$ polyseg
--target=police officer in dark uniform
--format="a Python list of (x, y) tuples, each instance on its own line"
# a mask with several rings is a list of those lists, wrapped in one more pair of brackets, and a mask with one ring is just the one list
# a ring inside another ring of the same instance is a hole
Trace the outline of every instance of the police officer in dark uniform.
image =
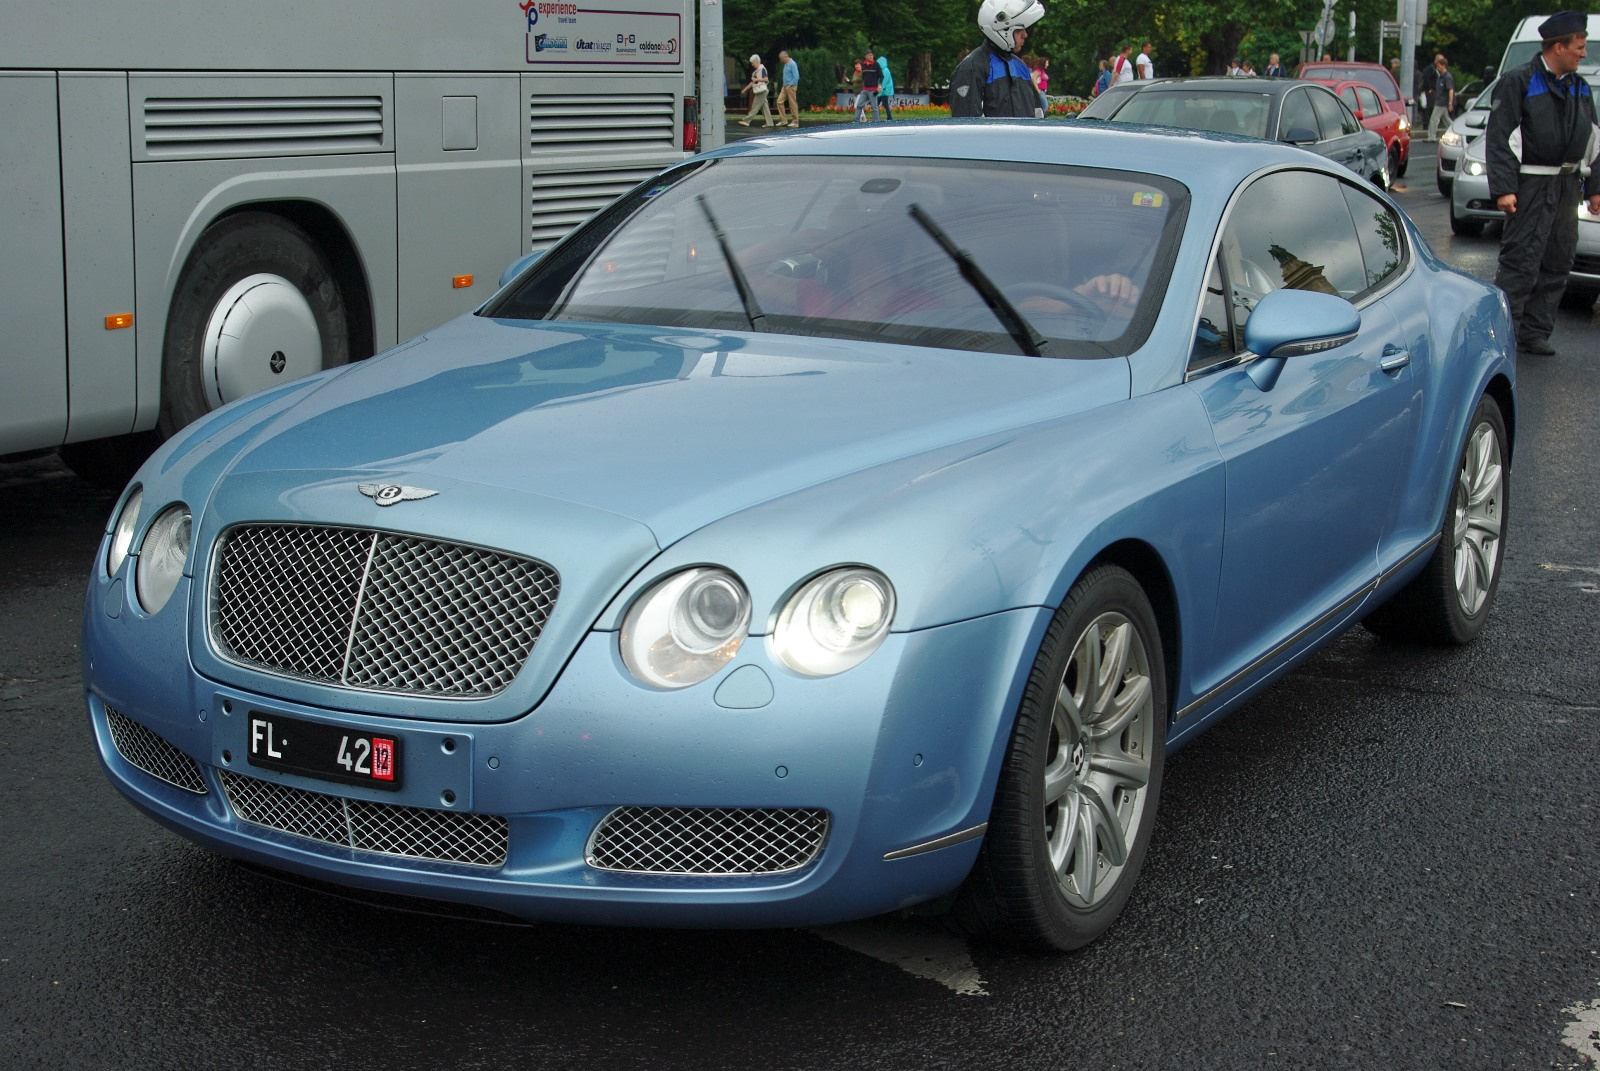
[(987, 40), (959, 63), (951, 78), (950, 100), (951, 114), (956, 117), (1043, 117), (1040, 95), (1032, 80), (1031, 72), (1019, 57), (1030, 27), (1044, 15), (1044, 6), (1036, 0), (984, 0), (979, 10), (978, 25)]
[[(1549, 355), (1555, 352), (1548, 339), (1554, 325), (1554, 313), (1574, 261), (1577, 237), (1577, 209), (1586, 176), (1597, 151), (1597, 129), (1590, 85), (1574, 73), (1586, 55), (1586, 15), (1564, 10), (1541, 23), (1542, 53), (1525, 66), (1506, 73), (1496, 87), (1486, 137), (1490, 193), (1506, 216), (1495, 282), (1506, 292), (1521, 354)], [(1590, 181), (1590, 211), (1600, 212), (1600, 181)]]

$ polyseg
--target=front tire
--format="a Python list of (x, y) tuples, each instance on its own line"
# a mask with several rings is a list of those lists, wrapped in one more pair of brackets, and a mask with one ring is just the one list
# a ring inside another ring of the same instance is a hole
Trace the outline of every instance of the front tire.
[(1457, 468), (1435, 551), (1425, 569), (1389, 601), (1366, 619), (1368, 629), (1385, 638), (1445, 645), (1463, 645), (1476, 639), (1484, 628), (1499, 585), (1509, 504), (1508, 439), (1499, 405), (1486, 395), (1476, 408)]
[(1472, 236), (1478, 236), (1483, 233), (1486, 221), (1458, 216), (1452, 199), (1449, 211), (1449, 218), (1452, 231), (1455, 235)]
[(1150, 603), (1136, 580), (1120, 567), (1102, 565), (1077, 581), (1049, 626), (1030, 675), (1003, 764), (984, 845), (956, 905), (955, 918), (969, 930), (998, 942), (1036, 951), (1066, 951), (1088, 944), (1110, 927), (1127, 902), (1149, 844), (1159, 797), (1169, 710), (1161, 638)]
[(297, 225), (279, 216), (251, 210), (216, 221), (200, 238), (182, 270), (169, 313), (163, 357), (163, 388), (160, 430), (164, 438), (223, 403), (350, 360), (349, 322), (345, 301), (329, 264), (313, 239)]

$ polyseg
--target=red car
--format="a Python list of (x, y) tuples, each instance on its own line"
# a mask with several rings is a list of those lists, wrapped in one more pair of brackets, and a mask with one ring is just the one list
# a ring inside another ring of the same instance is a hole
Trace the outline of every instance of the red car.
[(1297, 71), (1298, 77), (1323, 83), (1333, 89), (1353, 111), (1365, 127), (1379, 133), (1384, 140), (1388, 155), (1388, 169), (1391, 179), (1403, 176), (1409, 161), (1410, 137), (1410, 122), (1400, 88), (1390, 70), (1379, 64), (1350, 61), (1346, 62), (1303, 62)]
[(1325, 83), (1348, 105), (1365, 128), (1375, 131), (1383, 138), (1388, 154), (1388, 171), (1391, 179), (1403, 176), (1408, 165), (1411, 139), (1409, 120), (1404, 116), (1386, 108), (1377, 91), (1365, 81), (1330, 81)]
[(1395, 77), (1388, 68), (1380, 64), (1354, 61), (1318, 61), (1301, 64), (1296, 72), (1296, 77), (1319, 81), (1330, 85), (1353, 81), (1365, 83), (1374, 89), (1383, 102), (1384, 108), (1402, 117), (1407, 115), (1406, 105)]

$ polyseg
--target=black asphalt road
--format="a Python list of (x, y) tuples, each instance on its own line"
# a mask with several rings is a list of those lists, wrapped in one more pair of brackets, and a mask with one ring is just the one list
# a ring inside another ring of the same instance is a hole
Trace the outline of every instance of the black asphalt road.
[[(1147, 869), (1125, 917), (1104, 940), (1075, 956), (1031, 957), (961, 944), (928, 920), (884, 920), (817, 932), (666, 932), (503, 926), (382, 908), (293, 887), (213, 857), (144, 819), (109, 788), (90, 749), (79, 690), (77, 624), (85, 574), (111, 502), (46, 459), (0, 466), (0, 1068), (901, 1068), (1585, 1068), (1583, 1016), (1600, 1012), (1600, 402), (1600, 331), (1585, 313), (1565, 311), (1555, 337), (1560, 356), (1522, 362), (1520, 430), (1506, 572), (1493, 622), (1477, 646), (1447, 653), (1382, 645), (1360, 627), (1169, 762), (1161, 816)], [(1445, 257), (1491, 276), (1496, 238), (1451, 239), (1424, 143), (1400, 197)]]

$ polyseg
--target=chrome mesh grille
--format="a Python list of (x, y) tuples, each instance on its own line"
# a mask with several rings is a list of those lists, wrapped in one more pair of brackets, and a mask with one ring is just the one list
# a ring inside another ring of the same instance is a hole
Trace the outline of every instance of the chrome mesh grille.
[(653, 874), (720, 875), (770, 874), (799, 869), (815, 858), (826, 840), (830, 822), (828, 811), (817, 809), (660, 808), (631, 806), (614, 809), (603, 819), (592, 836), (585, 858), (589, 865), (599, 869)]
[(508, 847), (508, 826), (504, 817), (435, 810), (327, 795), (219, 770), (228, 802), (240, 820), (297, 836), (364, 851), (424, 860), (498, 868), (505, 863)]
[(107, 705), (105, 709), (107, 724), (113, 744), (120, 755), (129, 763), (156, 778), (191, 793), (205, 795), (208, 791), (199, 766), (196, 762), (157, 734)]
[(466, 546), (371, 530), (315, 526), (262, 524), (232, 527), (220, 538), (211, 591), (211, 634), (218, 649), (230, 660), (270, 672), (363, 690), (463, 697), (492, 696), (510, 683), (530, 653), (555, 605), (560, 583), (554, 570), (541, 562)]

